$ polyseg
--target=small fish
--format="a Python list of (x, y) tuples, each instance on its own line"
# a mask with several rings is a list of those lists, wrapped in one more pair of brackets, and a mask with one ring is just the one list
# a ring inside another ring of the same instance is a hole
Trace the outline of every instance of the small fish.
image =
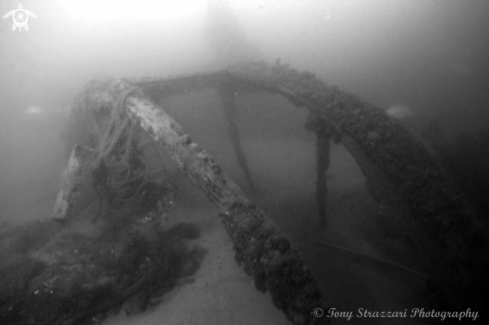
[(413, 117), (414, 115), (413, 110), (409, 107), (405, 105), (401, 104), (397, 104), (390, 107), (386, 110), (387, 115), (392, 118), (399, 120), (405, 120)]

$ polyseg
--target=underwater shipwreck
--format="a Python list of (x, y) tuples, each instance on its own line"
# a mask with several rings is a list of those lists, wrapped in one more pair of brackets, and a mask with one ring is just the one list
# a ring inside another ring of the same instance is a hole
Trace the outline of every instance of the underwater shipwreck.
[[(482, 318), (489, 287), (487, 276), (489, 270), (487, 226), (479, 211), (473, 208), (452, 178), (420, 141), (382, 110), (323, 82), (310, 72), (299, 72), (278, 61), (273, 64), (252, 61), (239, 63), (218, 71), (167, 78), (152, 77), (93, 80), (73, 100), (69, 121), (68, 150), (71, 154), (63, 174), (52, 220), (1, 229), (0, 234), (2, 266), (0, 270), (0, 323), (5, 324), (92, 324), (102, 322), (107, 315), (124, 309), (129, 315), (143, 312), (149, 305), (159, 303), (163, 295), (198, 269), (206, 251), (187, 245), (186, 240), (200, 236), (198, 228), (191, 224), (180, 223), (168, 229), (155, 226), (172, 206), (172, 176), (163, 162), (162, 154), (166, 154), (180, 171), (212, 201), (234, 246), (236, 261), (254, 281), (257, 290), (270, 293), (274, 305), (294, 324), (326, 324), (333, 320), (311, 314), (315, 308), (327, 309), (328, 292), (321, 292), (318, 283), (288, 239), (226, 174), (217, 161), (187, 135), (181, 126), (158, 105), (165, 98), (213, 87), (223, 106), (223, 114), (236, 157), (251, 190), (256, 188), (241, 144), (237, 121), (236, 95), (261, 92), (283, 97), (299, 109), (308, 110), (307, 129), (316, 132), (316, 196), (318, 223), (323, 228), (329, 227), (325, 210), (327, 193), (326, 180), (331, 142), (342, 144), (355, 160), (366, 179), (367, 190), (377, 203), (380, 216), (391, 231), (412, 239), (427, 277), (426, 284), (432, 296), (430, 302), (440, 310), (480, 310)], [(102, 224), (96, 237), (72, 232), (68, 225), (88, 219), (88, 224)], [(87, 212), (86, 207), (96, 201), (98, 207)]]

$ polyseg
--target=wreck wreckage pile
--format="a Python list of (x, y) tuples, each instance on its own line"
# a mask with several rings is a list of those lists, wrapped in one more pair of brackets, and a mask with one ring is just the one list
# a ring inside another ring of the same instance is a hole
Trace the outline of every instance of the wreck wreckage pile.
[[(133, 200), (144, 200), (147, 185), (157, 192), (166, 182), (154, 182), (144, 158), (144, 147), (162, 148), (184, 175), (205, 193), (216, 208), (227, 232), (233, 241), (237, 261), (254, 278), (257, 290), (270, 292), (274, 304), (295, 324), (321, 324), (330, 322), (327, 318), (317, 318), (310, 314), (314, 308), (326, 308), (319, 286), (286, 237), (276, 228), (263, 211), (251, 202), (205, 150), (192, 141), (179, 125), (156, 104), (168, 96), (210, 87), (217, 89), (222, 101), (229, 132), (237, 158), (251, 189), (255, 188), (240, 142), (236, 119), (235, 94), (261, 91), (282, 95), (297, 107), (305, 107), (310, 113), (306, 127), (317, 133), (317, 198), (320, 223), (327, 227), (324, 203), (327, 194), (324, 177), (329, 161), (329, 140), (341, 142), (355, 159), (366, 178), (368, 191), (379, 204), (379, 213), (393, 230), (412, 239), (428, 277), (428, 283), (435, 304), (455, 310), (470, 308), (482, 310), (482, 303), (489, 287), (485, 275), (488, 270), (487, 239), (481, 219), (472, 211), (458, 188), (425, 148), (408, 132), (379, 109), (320, 81), (311, 72), (300, 73), (282, 64), (269, 65), (263, 62), (244, 62), (219, 71), (172, 78), (112, 79), (91, 82), (74, 100), (72, 133), (78, 144), (75, 148), (65, 171), (64, 180), (53, 211), (56, 219), (69, 219), (74, 206), (88, 196), (79, 193), (90, 191), (101, 203), (96, 220), (105, 202), (114, 206)], [(150, 205), (158, 207), (158, 193)], [(29, 278), (41, 277), (38, 272)]]

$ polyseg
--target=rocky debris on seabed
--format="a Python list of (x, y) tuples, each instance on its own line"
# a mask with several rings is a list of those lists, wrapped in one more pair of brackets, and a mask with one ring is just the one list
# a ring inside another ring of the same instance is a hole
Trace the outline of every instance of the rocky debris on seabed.
[(145, 224), (134, 222), (116, 231), (108, 222), (100, 222), (90, 231), (79, 232), (80, 226), (74, 227), (67, 227), (51, 221), (45, 221), (17, 227), (11, 227), (0, 233), (0, 243), (2, 248), (0, 270), (0, 324), (38, 325), (73, 324), (94, 324), (100, 322), (111, 313), (116, 313), (123, 309), (129, 316), (142, 312), (166, 293), (190, 276), (197, 270), (205, 253), (203, 249), (193, 245), (189, 240), (199, 237), (199, 230), (195, 225), (180, 223), (168, 229), (153, 222)]

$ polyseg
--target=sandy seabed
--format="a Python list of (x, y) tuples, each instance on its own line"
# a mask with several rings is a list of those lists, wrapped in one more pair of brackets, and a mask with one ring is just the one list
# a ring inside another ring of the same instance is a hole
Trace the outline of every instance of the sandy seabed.
[[(372, 311), (404, 311), (427, 306), (427, 294), (423, 280), (413, 274), (384, 263), (380, 260), (399, 263), (421, 272), (414, 252), (403, 239), (388, 235), (376, 217), (376, 205), (365, 190), (364, 179), (355, 162), (342, 146), (332, 146), (331, 164), (328, 174), (328, 230), (320, 230), (316, 218), (314, 191), (315, 177), (315, 156), (314, 138), (281, 141), (269, 140), (250, 140), (243, 143), (253, 176), (257, 184), (258, 193), (248, 195), (252, 201), (267, 212), (279, 228), (290, 237), (293, 247), (299, 250), (304, 261), (313, 271), (331, 308), (354, 314), (349, 320), (344, 317), (334, 318), (337, 323), (360, 324), (418, 324), (427, 322), (422, 319), (400, 318), (395, 319), (361, 318), (356, 316), (360, 308)], [(189, 184), (186, 180), (182, 180), (177, 207), (167, 216), (169, 224), (181, 222), (191, 222), (197, 224), (201, 230), (201, 237), (192, 242), (208, 250), (200, 268), (192, 277), (192, 281), (185, 281), (164, 296), (161, 303), (141, 314), (127, 317), (123, 313), (107, 318), (104, 325), (209, 324), (288, 324), (285, 316), (274, 306), (268, 293), (256, 291), (253, 280), (236, 264), (231, 240), (225, 231), (214, 208), (200, 191)], [(226, 171), (246, 192), (248, 188), (241, 172), (237, 167), (230, 147), (216, 146), (209, 150)]]

